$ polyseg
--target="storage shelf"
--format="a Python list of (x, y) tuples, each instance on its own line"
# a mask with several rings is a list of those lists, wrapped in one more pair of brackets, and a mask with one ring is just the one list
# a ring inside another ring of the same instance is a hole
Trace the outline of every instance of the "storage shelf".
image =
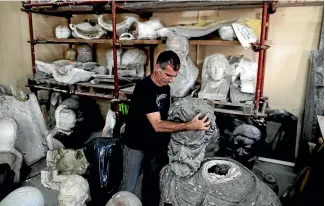
[[(144, 17), (148, 17), (152, 15), (152, 13), (173, 12), (191, 11), (214, 10), (241, 9), (247, 9), (262, 8), (263, 1), (201, 1), (203, 0), (195, 1), (173, 1), (169, 0), (169, 1), (119, 1), (116, 2), (116, 13), (136, 13)], [(45, 15), (62, 16), (70, 16), (74, 14), (87, 14), (108, 13), (112, 13), (111, 1), (77, 1), (67, 2), (45, 3), (23, 3), (23, 11), (36, 13)], [(312, 6), (322, 6), (324, 1), (310, 0), (308, 1), (280, 1), (277, 3), (277, 7)]]
[[(39, 39), (35, 40), (35, 43), (40, 44), (65, 44), (80, 43), (101, 44), (108, 44), (112, 45), (113, 43), (111, 39), (96, 39), (92, 40), (80, 39), (72, 39), (74, 38), (68, 39), (62, 39), (50, 38), (48, 39)], [(192, 45), (212, 45), (229, 46), (240, 45), (240, 41), (233, 41), (213, 40), (189, 40), (189, 44)], [(133, 45), (154, 45), (165, 44), (165, 40), (117, 40), (117, 44), (120, 45), (124, 46)]]
[[(93, 98), (107, 99), (109, 100), (114, 99), (113, 91), (114, 89), (114, 85), (104, 84), (93, 84), (89, 82), (81, 82), (73, 84), (67, 84), (58, 82), (52, 78), (37, 78), (33, 77), (28, 79), (28, 85), (25, 86), (32, 88), (30, 89), (33, 90), (46, 90), (63, 93), (70, 94), (74, 94), (82, 96), (95, 97)], [(129, 84), (119, 86), (119, 89), (126, 89), (126, 88), (134, 86), (134, 82)], [(133, 94), (124, 90), (119, 93), (125, 95), (127, 95)]]

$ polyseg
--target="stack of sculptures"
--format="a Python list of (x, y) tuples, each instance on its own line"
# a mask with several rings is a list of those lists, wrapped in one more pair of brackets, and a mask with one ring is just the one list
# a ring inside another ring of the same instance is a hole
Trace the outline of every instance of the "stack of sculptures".
[(84, 154), (82, 149), (77, 150), (67, 149), (66, 150), (61, 148), (56, 150), (48, 151), (46, 157), (47, 169), (41, 171), (41, 182), (45, 187), (53, 189), (58, 190), (61, 182), (71, 175), (84, 175), (89, 164)]
[[(210, 129), (206, 131), (194, 131), (173, 133), (170, 141), (168, 154), (170, 163), (161, 170), (160, 175), (160, 189), (161, 193), (160, 206), (168, 204), (175, 206), (202, 205), (240, 205), (244, 206), (257, 205), (265, 206), (270, 205), (279, 206), (280, 202), (275, 193), (266, 185), (262, 182), (248, 169), (239, 163), (232, 159), (215, 157), (204, 159), (205, 150), (211, 138), (209, 134), (215, 130), (211, 125)], [(198, 111), (190, 107), (177, 106), (179, 108), (170, 113), (170, 119), (176, 121), (190, 120)], [(211, 118), (211, 123), (215, 120)], [(174, 113), (178, 115), (171, 115)]]

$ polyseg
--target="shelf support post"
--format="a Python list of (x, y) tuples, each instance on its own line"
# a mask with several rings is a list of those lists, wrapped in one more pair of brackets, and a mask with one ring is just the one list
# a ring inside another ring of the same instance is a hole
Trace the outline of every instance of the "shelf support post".
[(119, 86), (118, 79), (117, 56), (117, 52), (116, 48), (117, 44), (116, 35), (116, 4), (115, 0), (112, 1), (112, 6), (113, 30), (113, 45), (112, 43), (113, 51), (113, 64), (114, 84), (114, 98), (118, 99), (119, 97)]
[(30, 42), (31, 57), (32, 65), (32, 72), (34, 75), (36, 71), (35, 64), (35, 52), (34, 48), (35, 42), (33, 35), (33, 24), (32, 17), (32, 13), (29, 9), (28, 13), (29, 25)]
[[(259, 108), (260, 100), (262, 92), (261, 93), (262, 81), (264, 81), (264, 65), (265, 49), (260, 49), (259, 52), (258, 65), (257, 78), (255, 95), (254, 106), (254, 116), (257, 117), (258, 112)], [(262, 19), (261, 28), (260, 42), (260, 46), (263, 46), (265, 41), (266, 31), (266, 26), (268, 11), (267, 5), (268, 3), (267, 1), (263, 1)]]

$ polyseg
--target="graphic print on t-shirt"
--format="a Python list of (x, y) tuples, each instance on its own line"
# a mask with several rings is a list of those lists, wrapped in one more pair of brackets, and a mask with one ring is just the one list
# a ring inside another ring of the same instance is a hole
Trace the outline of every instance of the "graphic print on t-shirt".
[(162, 110), (165, 106), (167, 95), (168, 94), (159, 94), (161, 95), (157, 95), (156, 98), (156, 104), (158, 108), (159, 111), (163, 111)]

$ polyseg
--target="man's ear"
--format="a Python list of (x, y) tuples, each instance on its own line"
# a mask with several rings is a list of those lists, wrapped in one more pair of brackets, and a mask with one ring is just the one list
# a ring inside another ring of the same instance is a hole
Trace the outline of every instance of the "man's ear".
[(162, 69), (157, 63), (156, 66), (156, 71), (161, 71)]

